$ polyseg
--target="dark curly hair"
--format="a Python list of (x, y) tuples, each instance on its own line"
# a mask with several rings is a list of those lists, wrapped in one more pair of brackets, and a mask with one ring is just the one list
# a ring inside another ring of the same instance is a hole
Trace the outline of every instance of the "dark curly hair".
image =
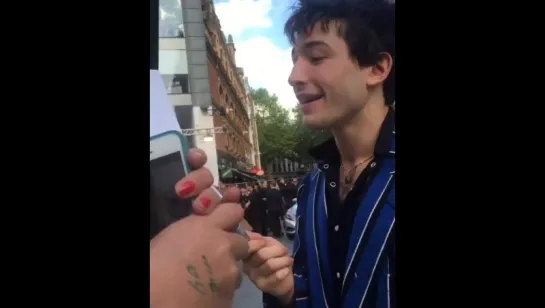
[[(337, 34), (343, 38), (347, 44), (350, 55), (362, 67), (368, 67), (376, 64), (381, 58), (383, 53), (388, 53), (395, 60), (395, 1), (389, 0), (300, 0), (293, 8), (293, 12), (285, 24), (284, 31), (290, 42), (294, 44), (299, 36), (306, 34), (318, 23), (327, 32), (330, 21), (339, 21), (342, 25), (337, 28)], [(383, 85), (386, 105), (392, 105), (395, 100), (395, 64)]]

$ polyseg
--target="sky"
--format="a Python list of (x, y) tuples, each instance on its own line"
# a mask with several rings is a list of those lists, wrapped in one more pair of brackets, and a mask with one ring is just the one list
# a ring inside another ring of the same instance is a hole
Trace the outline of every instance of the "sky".
[(216, 13), (219, 18), (222, 29), (226, 37), (231, 34), (235, 43), (236, 53), (236, 63), (238, 67), (242, 67), (249, 80), (250, 86), (254, 88), (266, 88), (269, 92), (278, 95), (279, 103), (284, 107), (290, 109), (296, 106), (296, 100), (292, 89), (287, 82), (292, 66), (291, 55), (291, 47), (283, 32), (283, 26), (289, 15), (289, 9), (294, 0), (214, 0)]

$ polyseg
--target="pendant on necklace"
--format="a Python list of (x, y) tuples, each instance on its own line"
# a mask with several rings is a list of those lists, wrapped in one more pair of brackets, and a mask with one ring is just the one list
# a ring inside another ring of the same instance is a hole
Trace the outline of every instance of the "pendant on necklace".
[(352, 178), (351, 178), (350, 174), (349, 174), (345, 176), (345, 184), (347, 185), (351, 183), (352, 182)]

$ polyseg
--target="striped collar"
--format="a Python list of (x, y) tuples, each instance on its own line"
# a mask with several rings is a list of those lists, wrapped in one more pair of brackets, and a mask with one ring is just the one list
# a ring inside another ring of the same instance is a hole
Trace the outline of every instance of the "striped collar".
[[(382, 124), (376, 144), (375, 149), (375, 156), (394, 155), (395, 157), (395, 148), (392, 147), (392, 142), (395, 137), (395, 111), (391, 108), (390, 108)], [(336, 162), (336, 163), (340, 162), (340, 155), (334, 139), (333, 137), (311, 149), (310, 149), (309, 153), (315, 160), (319, 161)]]

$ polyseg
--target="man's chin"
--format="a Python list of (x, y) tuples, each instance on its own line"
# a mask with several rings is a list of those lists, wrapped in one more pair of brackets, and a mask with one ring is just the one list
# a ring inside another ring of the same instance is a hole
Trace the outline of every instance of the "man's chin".
[(328, 120), (321, 117), (316, 114), (310, 114), (308, 115), (304, 115), (303, 118), (303, 122), (305, 126), (312, 130), (315, 130), (328, 129), (330, 125)]

